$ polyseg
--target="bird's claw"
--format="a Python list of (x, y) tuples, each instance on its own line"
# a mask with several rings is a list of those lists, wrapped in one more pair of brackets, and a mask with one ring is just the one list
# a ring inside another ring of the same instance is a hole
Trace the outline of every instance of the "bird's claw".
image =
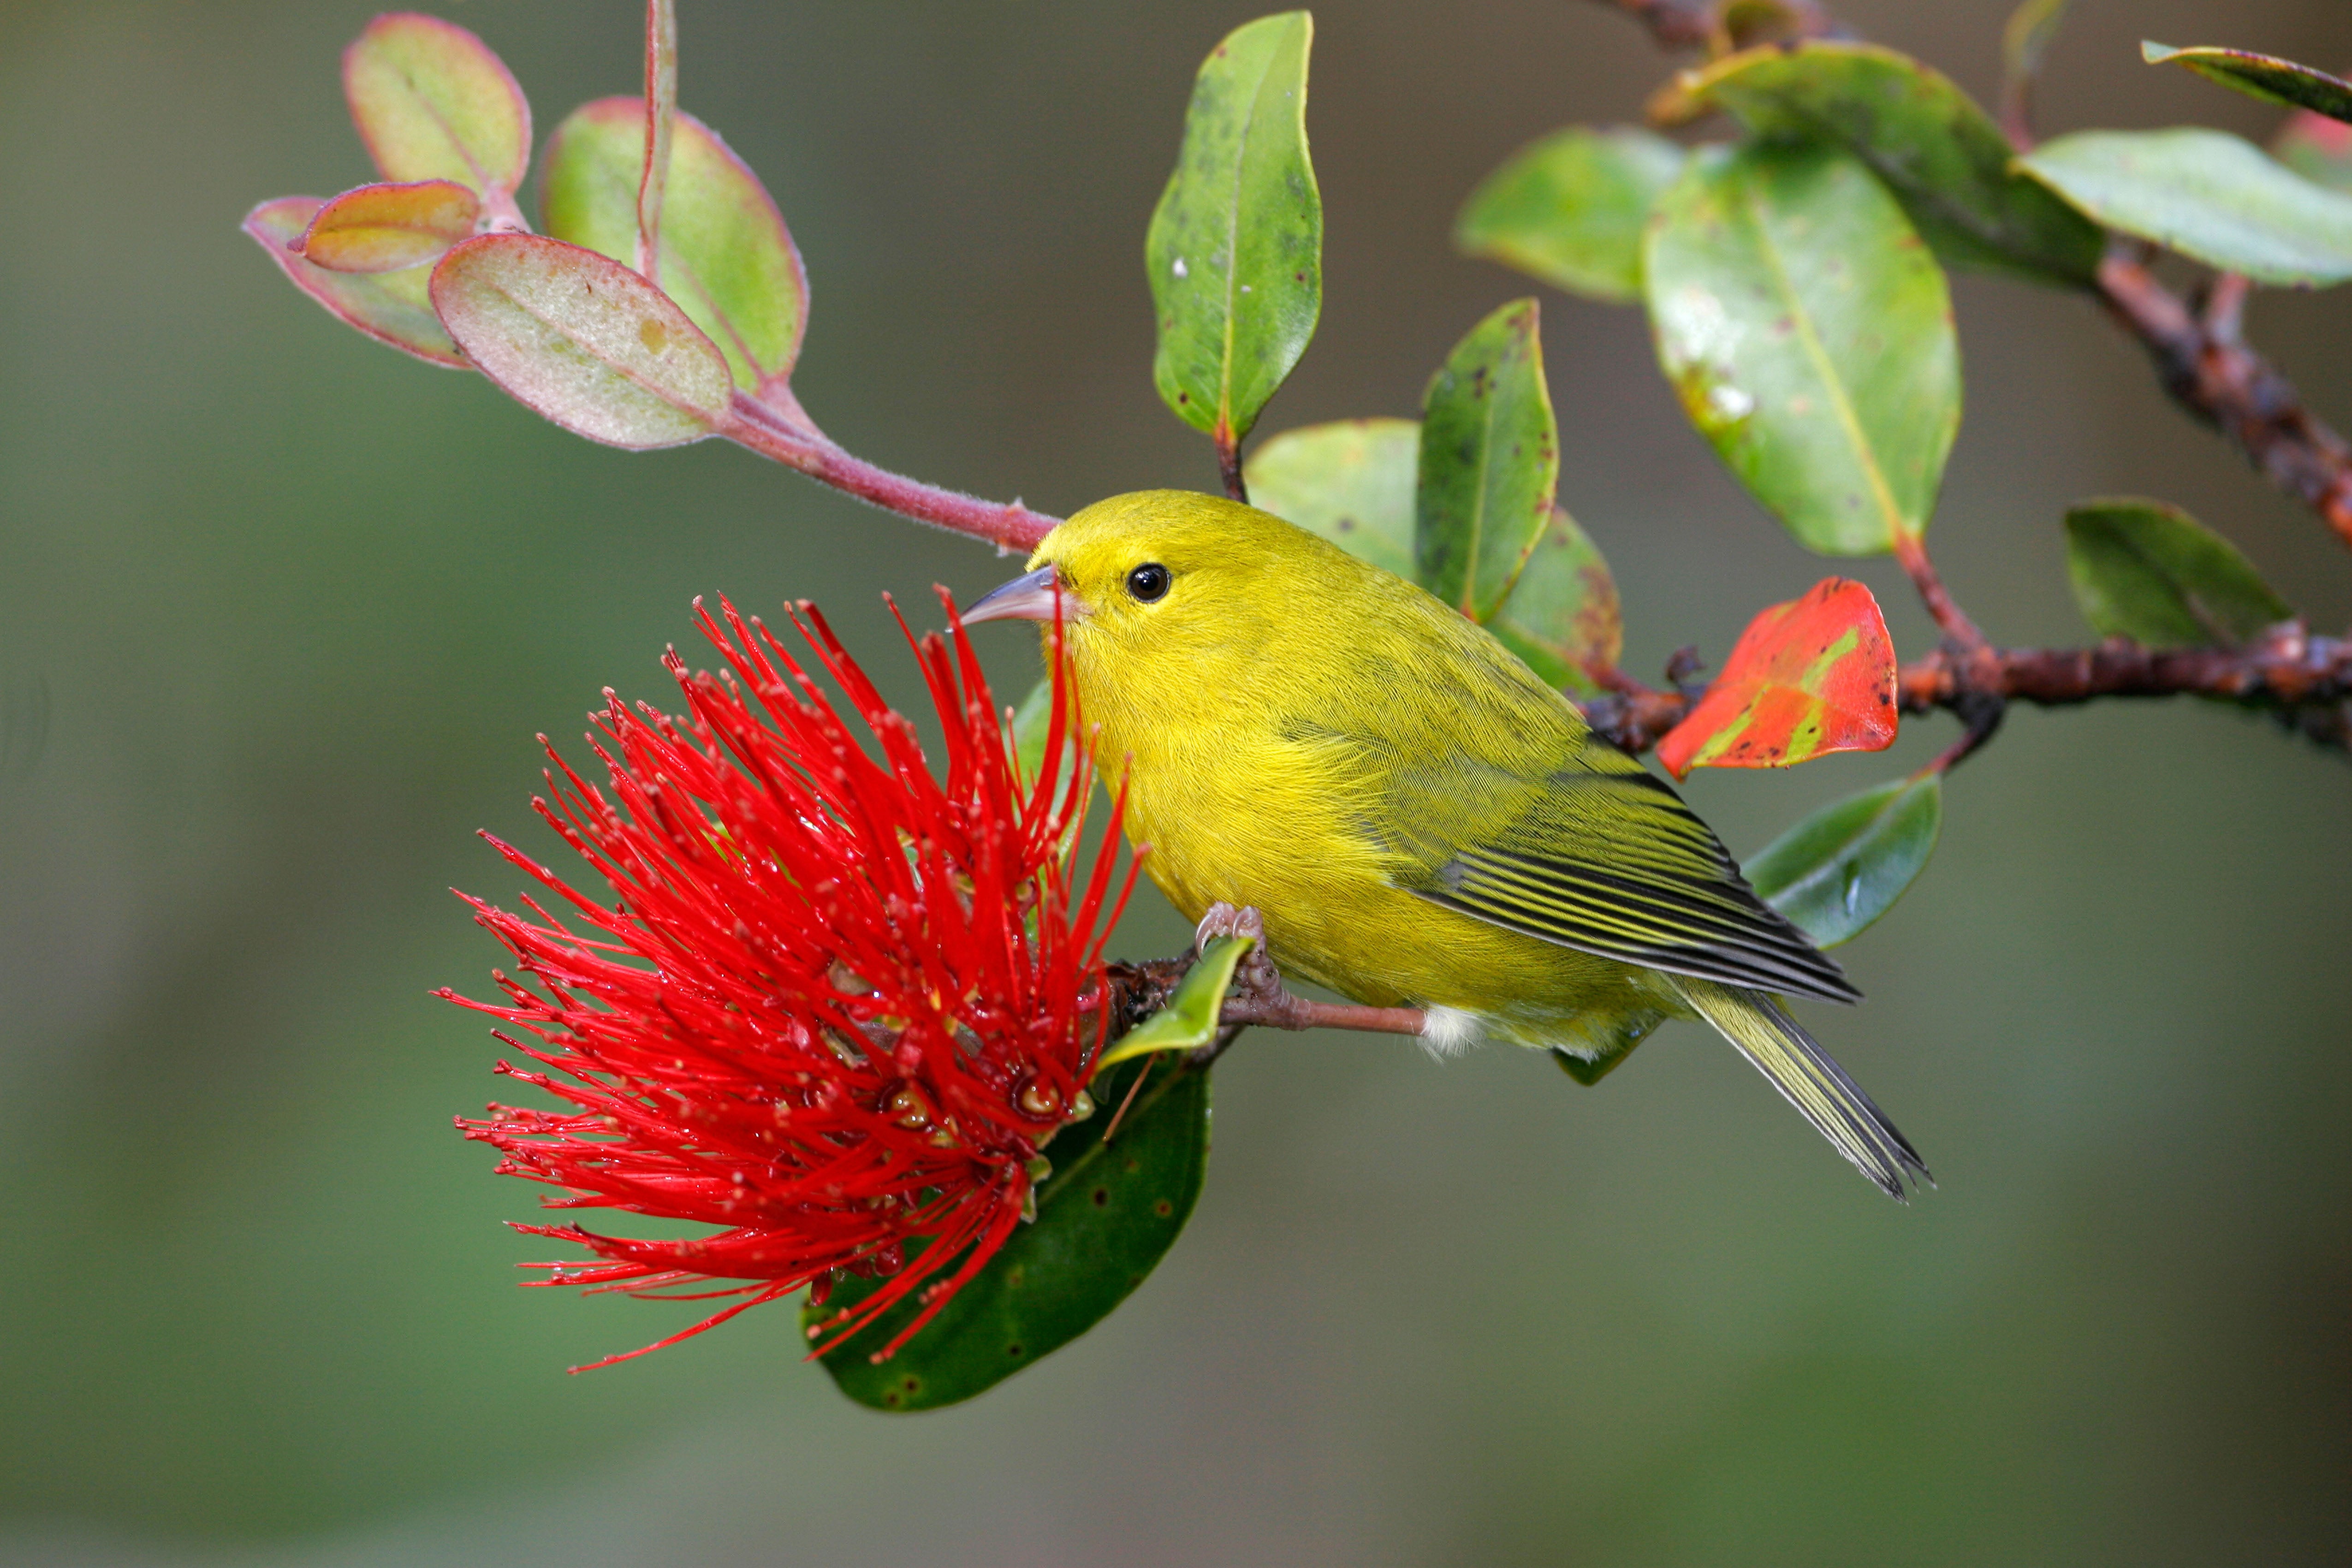
[(1283, 994), (1279, 973), (1267, 953), (1264, 921), (1261, 912), (1253, 906), (1237, 907), (1222, 900), (1212, 905), (1196, 927), (1195, 952), (1204, 952), (1211, 940), (1226, 935), (1250, 938), (1253, 945), (1237, 968), (1229, 994), (1269, 1000)]

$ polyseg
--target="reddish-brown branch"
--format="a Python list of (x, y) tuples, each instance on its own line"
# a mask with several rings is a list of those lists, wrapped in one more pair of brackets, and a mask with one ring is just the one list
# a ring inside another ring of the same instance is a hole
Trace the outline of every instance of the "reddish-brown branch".
[(2238, 325), (2247, 286), (2244, 280), (2226, 276), (2216, 281), (2202, 318), (2185, 300), (2167, 289), (2131, 256), (2116, 251), (2102, 261), (2097, 279), (2100, 294), (2114, 316), (2138, 338), (2150, 355), (2168, 391), (2189, 413), (2222, 431), (2278, 487), (2312, 507), (2347, 544), (2352, 544), (2352, 446), (2306, 408), (2294, 385), (2239, 338)]
[[(1906, 713), (1953, 710), (1975, 730), (2011, 701), (2043, 707), (2073, 706), (2101, 699), (2202, 696), (2272, 712), (2320, 744), (2346, 751), (2352, 731), (2352, 640), (2310, 635), (2299, 623), (2286, 623), (2253, 644), (2236, 648), (2149, 649), (2120, 639), (2075, 649), (1987, 649), (1983, 658), (1962, 657), (1945, 647), (1901, 668), (1897, 701)], [(1687, 711), (1693, 699), (1681, 691), (1649, 689), (1629, 681), (1628, 689), (1584, 703), (1594, 727), (1629, 752), (1651, 748)]]
[(996, 503), (924, 483), (882, 468), (851, 454), (826, 437), (793, 405), (794, 418), (740, 392), (735, 395), (730, 418), (719, 433), (742, 446), (878, 507), (912, 520), (987, 541), (1005, 552), (1027, 554), (1060, 520), (1029, 510), (1020, 502)]

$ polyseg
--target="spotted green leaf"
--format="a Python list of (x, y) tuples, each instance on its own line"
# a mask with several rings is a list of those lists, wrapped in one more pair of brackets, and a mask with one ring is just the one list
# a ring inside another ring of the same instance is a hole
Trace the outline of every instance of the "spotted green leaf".
[(2323, 71), (2278, 58), (2239, 49), (2213, 47), (2175, 47), (2146, 40), (2141, 46), (2144, 61), (2150, 64), (2176, 64), (2250, 97), (2288, 107), (2311, 110), (2341, 121), (2352, 122), (2352, 83)]
[(2118, 498), (2086, 501), (2070, 509), (2065, 517), (2069, 572), (2076, 599), (2087, 622), (2102, 635), (2128, 637), (2152, 648), (2242, 644), (2293, 614), (2235, 546), (2178, 508), (2142, 499)]
[(355, 124), (384, 178), (394, 183), (452, 180), (480, 193), (517, 190), (528, 167), (531, 141), (530, 106), (508, 68), (473, 33), (452, 23), (412, 12), (377, 16), (345, 51), (342, 63), (346, 95)]
[(1824, 949), (1849, 941), (1880, 918), (1913, 883), (1932, 856), (1940, 830), (1941, 774), (1931, 773), (1923, 777), (1892, 782), (1831, 804), (1793, 826), (1743, 866), (1743, 874), (1759, 895)]
[(1926, 529), (1960, 416), (1960, 371), (1946, 277), (1893, 199), (1860, 162), (1832, 147), (1754, 146), (1700, 154), (1662, 200), (1648, 239), (1645, 287), (1659, 359), (1694, 423), (1752, 493), (1809, 548), (1826, 554), (1873, 554)]
[(248, 214), (241, 226), (297, 287), (341, 320), (369, 336), (431, 363), (454, 368), (470, 368), (432, 308), (428, 296), (429, 265), (382, 273), (341, 273), (319, 267), (291, 250), (325, 203), (317, 197), (287, 197), (262, 203)]
[[(1020, 1227), (985, 1268), (889, 1361), (870, 1360), (920, 1308), (906, 1300), (820, 1358), (845, 1396), (877, 1410), (909, 1413), (966, 1401), (1077, 1337), (1115, 1309), (1156, 1267), (1181, 1232), (1201, 1191), (1209, 1150), (1210, 1089), (1207, 1072), (1179, 1070), (1149, 1058), (1098, 1078), (1093, 1089), (1101, 1106), (1117, 1107), (1139, 1072), (1150, 1075), (1110, 1142), (1102, 1141), (1108, 1111), (1066, 1128), (1042, 1152), (1054, 1169), (1036, 1192), (1037, 1218)], [(821, 1334), (823, 1320), (871, 1292), (875, 1283), (853, 1278), (841, 1282), (825, 1306), (803, 1309), (803, 1329)]]
[(1179, 416), (1229, 447), (1237, 446), (1306, 350), (1320, 311), (1322, 216), (1304, 126), (1312, 25), (1308, 12), (1294, 11), (1258, 19), (1230, 33), (1201, 67), (1188, 110), (1178, 163), (1155, 209), (1147, 236), (1146, 261), (1159, 331), (1153, 374), (1160, 394)]
[[(802, 261), (780, 213), (759, 179), (713, 131), (682, 110), (674, 115), (669, 170), (658, 227), (660, 286), (721, 349), (737, 385), (751, 393), (789, 378), (806, 323), (808, 286)], [(542, 224), (547, 233), (634, 267), (636, 256), (644, 153), (644, 106), (636, 97), (614, 97), (588, 103), (567, 117), (550, 142), (542, 187)]]
[(541, 236), (494, 234), (469, 240), (450, 251), (434, 270), (430, 292), (434, 307), (466, 355), (501, 389), (555, 423), (593, 440), (633, 449), (676, 445), (704, 438), (728, 417), (732, 387), (726, 360), (708, 337), (667, 297), (626, 267), (592, 251)]
[(1675, 179), (1685, 156), (1679, 146), (1650, 132), (1622, 127), (1601, 132), (1572, 127), (1549, 135), (1515, 154), (1475, 188), (1455, 222), (1454, 243), (1464, 253), (1502, 262), (1571, 293), (1616, 304), (1639, 300), (1643, 230), (1658, 195)]
[(1480, 322), (1455, 346), (1425, 391), (1415, 498), (1417, 575), (1423, 586), (1481, 624), (1492, 618), (1509, 595), (1552, 513), (1559, 462), (1558, 430), (1544, 376), (1538, 303), (1530, 298), (1505, 305)]
[(2352, 279), (2352, 198), (2305, 180), (2243, 139), (2215, 130), (2186, 127), (2147, 132), (2083, 132), (2046, 142), (2020, 160), (2020, 165), (2097, 222), (2212, 266), (2273, 285), (2331, 286)]
[(1606, 561), (1566, 510), (1557, 506), (1504, 605), (1487, 624), (1490, 631), (1549, 683), (1581, 696), (1597, 696), (1602, 690), (1596, 677), (1614, 669), (1622, 652), (1622, 626), (1619, 595)]
[(1420, 429), (1417, 420), (1372, 418), (1334, 422), (1286, 431), (1263, 441), (1248, 458), (1244, 472), (1252, 503), (1326, 539), (1374, 565), (1411, 580), (1414, 577), (1414, 500)]
[(1100, 1067), (1107, 1068), (1155, 1052), (1194, 1049), (1210, 1043), (1218, 1030), (1221, 1010), (1239, 963), (1253, 944), (1250, 938), (1213, 937), (1160, 1010), (1110, 1045), (1100, 1058)]
[(2097, 227), (2012, 168), (2012, 150), (1991, 118), (1948, 77), (1895, 51), (1864, 44), (1815, 41), (1790, 48), (1775, 46), (1741, 52), (1678, 79), (1664, 112), (1680, 117), (1720, 107), (1767, 137), (1836, 144), (1861, 160), (1895, 193), (1916, 230), (1948, 264), (2017, 274), (2040, 281), (2083, 286), (2092, 280), (2104, 244)]

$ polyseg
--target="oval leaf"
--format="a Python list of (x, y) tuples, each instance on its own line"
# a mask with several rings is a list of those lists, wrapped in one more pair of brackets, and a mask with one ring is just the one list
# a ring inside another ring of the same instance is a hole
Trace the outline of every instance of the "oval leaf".
[(1811, 815), (1780, 836), (1743, 867), (1743, 874), (1758, 894), (1824, 949), (1850, 941), (1883, 915), (1912, 884), (1930, 858), (1940, 831), (1941, 774), (1931, 773), (1924, 777), (1893, 782), (1836, 802)]
[(1678, 780), (1698, 766), (1748, 767), (1788, 766), (1834, 752), (1884, 750), (1897, 735), (1896, 660), (1879, 607), (1864, 584), (1831, 577), (1797, 600), (1769, 607), (1754, 617), (1736, 644), (1718, 679), (1657, 747), (1659, 759)]
[[(789, 379), (806, 326), (808, 287), (801, 258), (772, 198), (749, 167), (708, 127), (683, 111), (674, 114), (671, 154), (658, 235), (660, 284), (723, 352), (736, 384), (750, 393)], [(637, 245), (644, 147), (644, 108), (638, 99), (615, 97), (585, 104), (564, 121), (550, 142), (542, 181), (542, 224), (548, 234), (633, 266)]]
[(604, 444), (643, 449), (703, 439), (727, 416), (733, 384), (723, 355), (676, 304), (632, 270), (595, 252), (538, 235), (488, 235), (468, 241), (452, 250), (432, 273), (431, 301), (465, 354), (503, 390), (558, 425)]
[[(905, 1300), (821, 1359), (845, 1395), (877, 1410), (905, 1412), (935, 1408), (969, 1399), (1080, 1335), (1117, 1307), (1156, 1268), (1188, 1220), (1202, 1184), (1209, 1148), (1210, 1093), (1207, 1072), (1174, 1071), (1146, 1060), (1096, 1081), (1099, 1103), (1116, 1107), (1140, 1071), (1154, 1074), (1108, 1143), (1102, 1142), (1101, 1118), (1067, 1126), (1043, 1151), (1054, 1172), (1037, 1189), (1037, 1218), (1020, 1227), (985, 1268), (888, 1362), (869, 1360), (919, 1309), (919, 1301)], [(803, 1309), (803, 1331), (821, 1336), (824, 1321), (876, 1288), (870, 1280), (843, 1280), (825, 1305)]]
[(2044, 282), (2088, 285), (2103, 252), (2103, 238), (2095, 226), (2013, 169), (2011, 146), (1985, 111), (1942, 73), (1895, 51), (1860, 43), (1811, 42), (1788, 50), (1777, 46), (1748, 51), (1678, 79), (1670, 111), (1685, 114), (1717, 106), (1765, 135), (1834, 143), (1860, 159), (1894, 192), (1921, 236), (1949, 264), (2019, 274)]
[(316, 266), (343, 273), (377, 273), (429, 266), (450, 247), (473, 235), (481, 206), (472, 189), (454, 182), (436, 180), (404, 184), (377, 184), (360, 187), (331, 199), (318, 211), (302, 235), (289, 247)]
[(1248, 937), (1213, 937), (1161, 1008), (1112, 1044), (1099, 1058), (1098, 1071), (1141, 1056), (1161, 1051), (1194, 1049), (1208, 1044), (1218, 1032), (1222, 1006), (1239, 963), (1254, 943)]
[(1457, 344), (1425, 391), (1415, 498), (1417, 575), (1422, 585), (1482, 625), (1492, 617), (1507, 596), (1551, 514), (1559, 461), (1557, 426), (1543, 371), (1538, 303), (1530, 298), (1505, 305), (1478, 324)]
[(1549, 522), (1506, 602), (1487, 628), (1549, 684), (1585, 696), (1598, 696), (1602, 689), (1597, 678), (1615, 668), (1622, 652), (1622, 626), (1619, 594), (1604, 558), (1565, 510), (1555, 506)]
[(2150, 64), (2176, 64), (2248, 96), (2284, 106), (2310, 110), (2340, 121), (2352, 122), (2352, 84), (2327, 73), (2281, 58), (2243, 50), (2212, 47), (2174, 47), (2145, 40), (2141, 46), (2144, 61)]
[(2065, 517), (2069, 572), (2075, 596), (2087, 622), (2102, 635), (2126, 637), (2150, 647), (2229, 646), (2243, 643), (2294, 614), (2233, 545), (2179, 509), (2152, 500), (2120, 498), (2086, 501), (2070, 509)]
[(1411, 581), (1414, 577), (1414, 500), (1420, 428), (1417, 420), (1373, 418), (1335, 422), (1287, 431), (1264, 441), (1246, 460), (1245, 479), (1254, 504), (1336, 544), (1366, 562)]
[(1691, 418), (1738, 477), (1809, 548), (1826, 554), (1874, 554), (1926, 528), (1961, 412), (1958, 358), (1945, 275), (1882, 186), (1859, 162), (1832, 148), (1755, 147), (1699, 156), (1663, 200), (1648, 237), (1645, 286), (1659, 358)]
[(2250, 142), (2221, 131), (2187, 127), (2148, 132), (2084, 132), (2053, 139), (2020, 160), (2020, 164), (2087, 215), (2112, 228), (2155, 243), (2216, 268), (2274, 285), (2331, 286), (2352, 279), (2352, 197), (2326, 189), (2293, 173)]
[(411, 12), (376, 16), (345, 51), (342, 64), (346, 96), (358, 131), (386, 181), (455, 180), (480, 193), (517, 190), (528, 167), (531, 138), (530, 107), (505, 64), (473, 33), (452, 23)]
[(434, 364), (468, 369), (467, 363), (433, 310), (428, 296), (429, 267), (372, 275), (332, 272), (311, 263), (291, 250), (325, 204), (316, 197), (289, 197), (266, 202), (252, 209), (241, 225), (296, 286), (340, 319), (371, 337)]
[(1548, 136), (1517, 153), (1476, 187), (1457, 218), (1454, 242), (1464, 253), (1502, 262), (1571, 293), (1613, 303), (1630, 303), (1640, 297), (1642, 236), (1656, 197), (1675, 180), (1685, 155), (1676, 144), (1644, 131), (1622, 128), (1601, 132), (1573, 127)]
[(1154, 375), (1160, 394), (1179, 416), (1229, 447), (1236, 447), (1306, 350), (1319, 315), (1322, 222), (1319, 195), (1308, 154), (1304, 119), (1312, 24), (1307, 11), (1262, 17), (1229, 34), (1201, 67), (1188, 110), (1179, 162), (1153, 215), (1147, 236), (1147, 266), (1159, 328)]

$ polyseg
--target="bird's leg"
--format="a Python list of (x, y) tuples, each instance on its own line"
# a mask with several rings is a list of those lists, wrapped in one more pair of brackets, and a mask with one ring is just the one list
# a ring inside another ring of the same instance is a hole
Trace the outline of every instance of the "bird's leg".
[(1284, 994), (1280, 974), (1267, 953), (1264, 921), (1261, 912), (1253, 906), (1237, 907), (1221, 900), (1212, 905), (1196, 928), (1195, 953), (1204, 952), (1209, 942), (1220, 936), (1247, 937), (1253, 946), (1239, 963), (1228, 995), (1233, 998), (1268, 1003)]

